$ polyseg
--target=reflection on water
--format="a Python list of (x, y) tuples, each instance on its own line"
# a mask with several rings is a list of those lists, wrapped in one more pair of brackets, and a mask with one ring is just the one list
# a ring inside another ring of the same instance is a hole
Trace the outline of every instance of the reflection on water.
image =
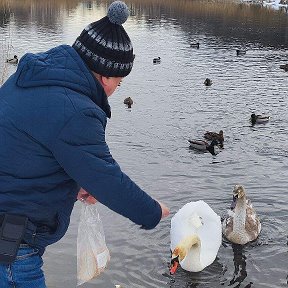
[[(223, 42), (232, 43), (238, 47), (249, 48), (251, 41), (254, 45), (274, 47), (287, 47), (288, 39), (287, 34), (288, 18), (285, 13), (278, 12), (256, 5), (251, 6), (235, 2), (194, 0), (196, 1), (174, 0), (148, 0), (144, 2), (140, 0), (127, 0), (128, 5), (133, 19), (139, 23), (143, 21), (150, 27), (156, 26), (161, 27), (165, 25), (180, 26), (190, 40), (201, 39), (201, 34), (204, 30), (207, 36), (216, 37)], [(0, 0), (0, 68), (2, 72), (0, 76), (0, 85), (15, 69), (8, 67), (3, 67), (6, 59), (16, 54), (21, 56), (28, 51), (35, 52), (40, 49), (45, 51), (48, 43), (55, 43), (60, 44), (77, 29), (88, 23), (84, 20), (93, 15), (97, 19), (102, 16), (111, 1), (98, 1), (60, 0), (41, 1), (31, 0), (22, 1), (8, 0)], [(31, 40), (23, 35), (34, 34), (38, 44), (31, 47)], [(64, 41), (68, 44), (72, 44), (73, 40), (69, 38), (70, 41)], [(24, 37), (20, 42), (17, 35)], [(88, 15), (85, 11), (91, 12)]]
[[(20, 26), (24, 25), (27, 26), (34, 25), (41, 29), (45, 28), (51, 31), (57, 28), (58, 21), (71, 10), (75, 9), (79, 3), (79, 0), (56, 1), (58, 0), (50, 1), (20, 1), (0, 0), (0, 15), (3, 13), (5, 21), (0, 21), (0, 27), (7, 25), (7, 20), (15, 21), (15, 26)], [(64, 15), (61, 14), (64, 13)]]
[[(232, 287), (278, 288), (287, 286), (287, 217), (288, 213), (287, 200), (288, 153), (287, 140), (288, 127), (287, 102), (287, 73), (278, 66), (287, 63), (288, 25), (287, 14), (257, 6), (219, 1), (151, 0), (127, 0), (133, 16), (124, 24), (134, 44), (136, 56), (133, 71), (109, 101), (112, 107), (112, 117), (107, 127), (107, 138), (112, 154), (125, 172), (150, 194), (166, 203), (171, 209), (171, 216), (186, 203), (202, 199), (208, 203), (218, 215), (223, 215), (230, 204), (231, 189), (238, 182), (246, 187), (263, 225), (259, 239), (254, 243), (240, 247), (224, 241), (214, 263), (199, 273), (189, 273), (179, 269), (173, 277), (169, 275), (168, 266), (170, 254), (169, 245), (170, 216), (153, 231), (144, 231), (100, 205), (99, 210), (103, 220), (107, 244), (111, 253), (111, 261), (107, 270), (98, 278), (82, 287), (112, 288), (119, 284), (126, 288), (193, 287), (203, 288)], [(47, 1), (25, 0), (0, 0), (0, 71), (6, 78), (17, 69), (12, 65), (5, 65), (5, 57), (17, 54), (20, 58), (27, 52), (39, 52), (63, 43), (71, 44), (87, 24), (104, 16), (110, 1), (51, 0)], [(59, 243), (48, 248), (45, 258), (45, 265), (48, 287), (72, 288), (76, 283), (76, 240), (79, 206), (76, 202), (68, 233)], [(217, 131), (223, 129), (225, 136), (225, 148), (215, 157), (209, 154), (199, 153), (189, 150), (188, 138), (201, 138), (206, 130)], [(269, 114), (272, 118), (268, 124), (251, 127), (249, 119), (252, 112)], [(134, 102), (132, 109), (126, 109), (123, 100), (130, 96)], [(247, 53), (240, 57), (235, 56), (238, 47), (246, 48)], [(206, 88), (203, 83), (206, 78), (212, 79), (213, 85)], [(152, 59), (161, 56), (160, 65), (153, 65)], [(189, 47), (194, 40), (200, 43), (199, 49)]]
[[(218, 36), (258, 41), (264, 45), (279, 45), (284, 47), (287, 42), (287, 31), (288, 21), (286, 13), (276, 12), (272, 10), (256, 5), (249, 6), (242, 3), (229, 2), (221, 0), (213, 1), (157, 0), (147, 0), (144, 2), (141, 0), (128, 0), (127, 3), (131, 11), (131, 15), (137, 19), (145, 20), (154, 24), (169, 21), (174, 22), (175, 20), (181, 24), (184, 29), (189, 27), (194, 22), (200, 25), (203, 21), (208, 27), (208, 33)], [(49, 30), (57, 29), (63, 18), (73, 12), (77, 7), (80, 8), (79, 12), (84, 9), (91, 10), (99, 8), (102, 4), (106, 9), (111, 1), (83, 1), (75, 0), (47, 1), (25, 0), (27, 1), (0, 0), (0, 27), (7, 25), (9, 19), (14, 20), (16, 25), (34, 25), (41, 29), (45, 28)]]
[[(240, 287), (240, 285), (247, 276), (246, 265), (246, 257), (243, 253), (243, 247), (242, 245), (232, 244), (232, 247), (234, 255), (233, 259), (234, 265), (235, 270), (234, 271), (232, 280), (230, 281), (229, 286), (233, 285), (234, 283), (238, 283), (238, 285), (232, 287)], [(246, 287), (248, 288), (248, 286), (244, 286)]]

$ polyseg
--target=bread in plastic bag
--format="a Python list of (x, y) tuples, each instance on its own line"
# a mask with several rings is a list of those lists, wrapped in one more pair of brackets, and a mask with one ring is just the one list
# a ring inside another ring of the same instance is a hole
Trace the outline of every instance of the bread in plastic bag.
[(99, 215), (96, 204), (92, 205), (88, 204), (84, 202), (81, 202), (81, 212), (80, 219), (78, 227), (77, 244), (77, 286), (81, 285), (90, 280), (98, 276), (106, 268), (108, 263), (110, 259), (110, 254), (108, 249), (106, 245), (104, 232), (102, 222)]

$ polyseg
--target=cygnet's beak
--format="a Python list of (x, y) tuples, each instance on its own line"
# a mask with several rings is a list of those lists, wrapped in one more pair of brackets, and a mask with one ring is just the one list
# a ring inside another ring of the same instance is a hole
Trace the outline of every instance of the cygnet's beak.
[(179, 261), (178, 256), (176, 257), (171, 259), (171, 263), (170, 268), (169, 270), (171, 275), (175, 274), (177, 269), (179, 265)]

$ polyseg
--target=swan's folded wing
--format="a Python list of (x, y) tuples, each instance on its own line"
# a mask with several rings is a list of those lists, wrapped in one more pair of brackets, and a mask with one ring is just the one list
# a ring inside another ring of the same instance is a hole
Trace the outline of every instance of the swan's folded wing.
[(227, 237), (232, 231), (233, 233), (233, 217), (230, 216), (230, 217), (225, 218), (223, 221), (222, 226), (223, 230), (223, 234)]
[(259, 219), (255, 211), (252, 207), (252, 204), (251, 206), (247, 206), (246, 211), (246, 216), (245, 229), (249, 235), (251, 239), (252, 240), (256, 239), (261, 230), (261, 224)]

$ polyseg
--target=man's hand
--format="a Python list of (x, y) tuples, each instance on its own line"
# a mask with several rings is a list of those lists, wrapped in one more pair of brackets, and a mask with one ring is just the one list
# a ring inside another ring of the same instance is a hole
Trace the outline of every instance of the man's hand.
[(81, 188), (78, 193), (77, 198), (77, 200), (84, 202), (88, 204), (94, 204), (98, 201), (97, 200), (82, 188)]
[(161, 207), (162, 211), (162, 215), (161, 219), (165, 218), (166, 217), (170, 214), (169, 208), (165, 205), (157, 200), (156, 200), (159, 204)]

